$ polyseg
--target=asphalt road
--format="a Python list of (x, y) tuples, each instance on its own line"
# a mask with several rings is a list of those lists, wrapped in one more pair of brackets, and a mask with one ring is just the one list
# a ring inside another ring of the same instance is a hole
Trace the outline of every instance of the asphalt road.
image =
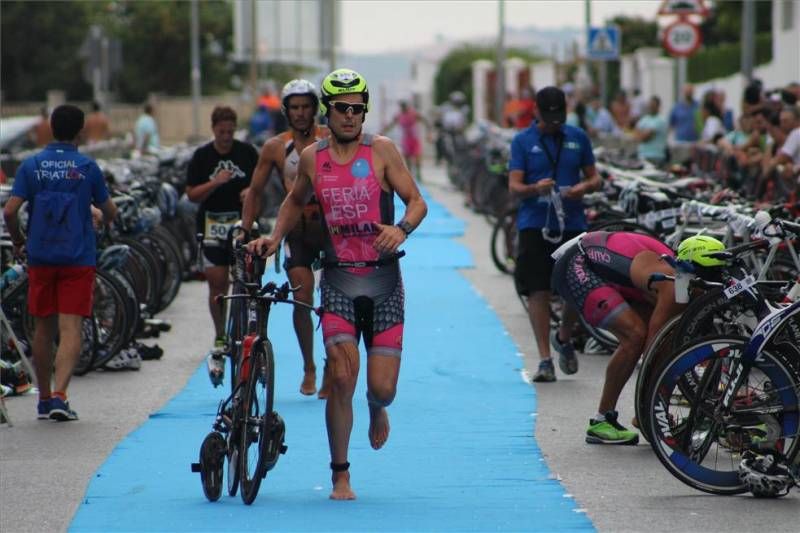
[[(166, 352), (160, 361), (145, 362), (140, 372), (97, 372), (72, 380), (70, 400), (82, 419), (76, 423), (60, 424), (35, 420), (36, 397), (12, 398), (6, 402), (15, 427), (0, 426), (0, 533), (66, 531), (91, 477), (118, 442), (179, 391), (201, 362), (211, 340), (195, 332), (211, 330), (205, 304), (206, 290), (202, 283), (186, 283), (174, 303), (160, 316), (172, 322), (173, 330), (155, 340)], [(702, 531), (707, 532), (800, 531), (800, 490), (781, 500), (757, 500), (749, 496), (719, 497), (697, 492), (676, 480), (660, 464), (646, 443), (632, 448), (593, 446), (583, 443), (587, 421), (596, 410), (607, 356), (580, 356), (580, 370), (575, 376), (560, 376), (557, 383), (536, 385), (535, 436), (549, 467), (601, 531)], [(476, 267), (462, 272), (497, 313), (519, 347), (521, 356), (520, 380), (535, 369), (538, 357), (529, 325), (513, 289), (511, 278), (498, 272), (490, 260), (489, 243), (491, 228), (486, 221), (463, 207), (463, 197), (451, 189), (441, 169), (425, 167), (424, 174), (429, 193), (468, 225), (460, 241), (472, 251)], [(620, 402), (621, 420), (629, 420), (633, 412), (631, 387), (627, 387)], [(537, 516), (530, 517), (533, 528)]]

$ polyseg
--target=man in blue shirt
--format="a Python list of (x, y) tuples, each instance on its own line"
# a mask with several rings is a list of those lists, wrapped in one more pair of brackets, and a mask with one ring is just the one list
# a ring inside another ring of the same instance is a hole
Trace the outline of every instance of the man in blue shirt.
[(638, 156), (640, 159), (649, 161), (657, 165), (663, 165), (666, 160), (667, 136), (667, 124), (665, 119), (659, 115), (660, 105), (660, 100), (658, 96), (652, 96), (649, 101), (647, 111), (637, 122), (634, 135), (639, 142), (637, 149)]
[[(556, 380), (548, 339), (550, 323), (551, 276), (553, 265), (551, 254), (563, 243), (586, 230), (587, 226), (582, 200), (583, 194), (600, 189), (601, 181), (595, 169), (591, 144), (586, 134), (578, 128), (566, 125), (566, 99), (563, 91), (555, 87), (545, 87), (537, 93), (537, 120), (532, 126), (516, 135), (512, 141), (509, 180), (509, 191), (521, 200), (517, 219), (519, 234), (519, 247), (515, 273), (515, 282), (518, 293), (528, 299), (528, 309), (541, 360), (533, 379), (537, 382), (551, 382)], [(565, 310), (560, 329), (550, 334), (550, 340), (561, 354), (558, 365), (565, 374), (573, 374), (577, 371), (578, 363), (569, 339), (576, 317), (574, 310)]]
[(669, 117), (669, 126), (675, 131), (675, 140), (679, 142), (696, 142), (699, 138), (696, 121), (696, 115), (698, 111), (698, 104), (693, 98), (693, 86), (690, 84), (686, 84), (683, 89), (684, 100), (675, 103)]
[[(40, 152), (24, 161), (17, 172), (10, 197), (4, 209), (4, 217), (17, 257), (25, 249), (28, 259), (28, 312), (36, 319), (32, 348), (39, 391), (38, 418), (61, 421), (78, 420), (77, 414), (70, 408), (66, 394), (71, 375), (80, 355), (83, 317), (91, 317), (96, 257), (92, 202), (98, 205), (105, 223), (110, 223), (116, 215), (116, 208), (109, 196), (101, 170), (93, 160), (77, 151), (78, 138), (84, 124), (84, 114), (78, 107), (63, 104), (53, 111), (50, 120), (55, 141)], [(29, 215), (25, 238), (19, 228), (18, 211), (27, 200)], [(57, 335), (59, 343), (55, 358), (55, 380), (51, 385), (54, 364), (52, 348)]]

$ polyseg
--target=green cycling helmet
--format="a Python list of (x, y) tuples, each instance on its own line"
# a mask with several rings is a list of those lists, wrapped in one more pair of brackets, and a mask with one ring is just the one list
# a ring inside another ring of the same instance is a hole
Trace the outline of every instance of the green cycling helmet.
[(362, 94), (364, 102), (367, 106), (366, 110), (369, 111), (369, 93), (367, 83), (364, 77), (355, 71), (350, 69), (342, 68), (334, 71), (327, 75), (323, 80), (321, 86), (321, 100), (320, 104), (321, 112), (326, 116), (328, 112), (328, 104), (333, 96), (344, 94)]
[(717, 239), (706, 235), (697, 235), (684, 239), (679, 245), (676, 258), (679, 260), (692, 262), (703, 267), (713, 267), (725, 265), (725, 261), (711, 256), (711, 253), (725, 251), (725, 245)]

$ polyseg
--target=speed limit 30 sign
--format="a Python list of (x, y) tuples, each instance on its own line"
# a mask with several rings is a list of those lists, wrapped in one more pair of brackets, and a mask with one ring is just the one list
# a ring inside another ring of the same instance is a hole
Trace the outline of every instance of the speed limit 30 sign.
[(671, 24), (665, 28), (663, 36), (663, 44), (668, 53), (673, 56), (682, 57), (688, 57), (698, 50), (702, 42), (702, 35), (698, 26), (690, 21), (685, 19), (681, 19)]

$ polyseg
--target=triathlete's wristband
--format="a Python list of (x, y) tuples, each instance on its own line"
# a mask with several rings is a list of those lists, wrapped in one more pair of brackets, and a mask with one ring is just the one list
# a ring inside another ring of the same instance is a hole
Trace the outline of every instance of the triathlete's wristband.
[(405, 233), (406, 237), (410, 235), (413, 231), (414, 227), (407, 221), (404, 220), (395, 225), (399, 228)]

